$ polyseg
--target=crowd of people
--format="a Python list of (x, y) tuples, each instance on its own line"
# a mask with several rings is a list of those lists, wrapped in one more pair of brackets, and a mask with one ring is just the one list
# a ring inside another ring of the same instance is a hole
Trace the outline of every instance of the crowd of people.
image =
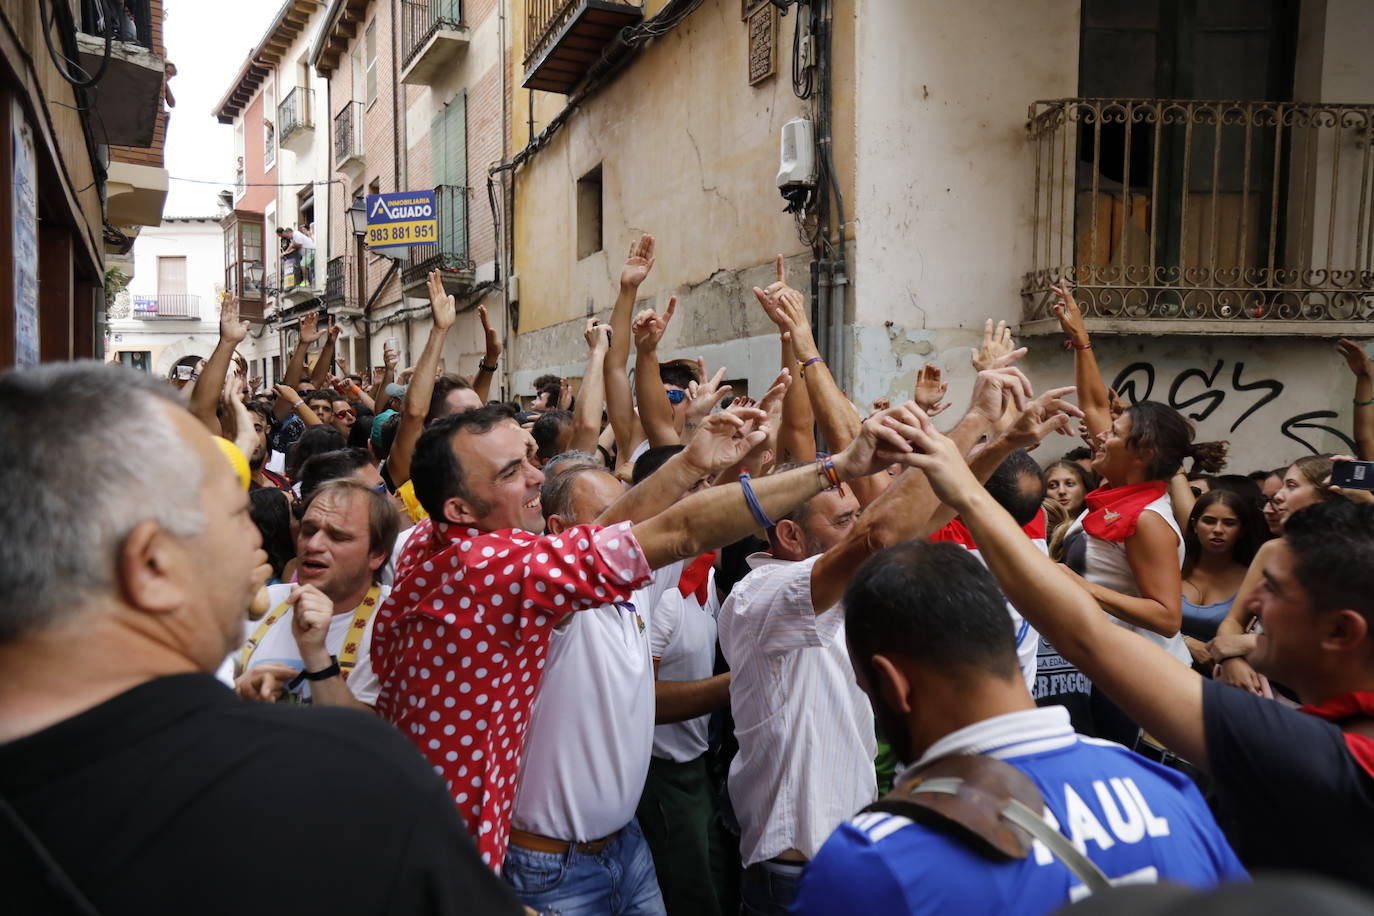
[[(1075, 385), (1036, 392), (1006, 324), (985, 326), (970, 401), (954, 421), (940, 368), (922, 368), (910, 400), (856, 407), (833, 379), (779, 255), (776, 281), (752, 294), (778, 330), (780, 372), (760, 397), (739, 396), (700, 360), (659, 360), (658, 348), (677, 306), (632, 312), (656, 248), (647, 234), (631, 244), (609, 322), (587, 319), (581, 382), (544, 375), (526, 404), (491, 398), (502, 346), (480, 305), (487, 350), (470, 375), (444, 372), (442, 354), (458, 308), (436, 272), (428, 279), (433, 325), (415, 364), (351, 373), (334, 351), (338, 331), (308, 314), (282, 379), (249, 379), (237, 350), (249, 327), (226, 297), (217, 347), (185, 390), (115, 366), (57, 363), (0, 375), (0, 601), (0, 842), (20, 912), (431, 912), (600, 914), (1049, 913), (1159, 884), (1187, 887), (1198, 908), (1271, 871), (1301, 872), (1336, 885), (1277, 886), (1267, 899), (1362, 907), (1354, 889), (1374, 888), (1374, 494), (1331, 484), (1344, 462), (1374, 459), (1374, 376), (1367, 353), (1347, 340), (1339, 348), (1354, 376), (1356, 455), (1322, 455), (1229, 475), (1226, 443), (1195, 442), (1192, 424), (1164, 403), (1124, 403), (1105, 385), (1072, 290), (1056, 286), (1057, 312), (1075, 364)], [(1041, 466), (1047, 439), (1077, 435), (1087, 444)]]

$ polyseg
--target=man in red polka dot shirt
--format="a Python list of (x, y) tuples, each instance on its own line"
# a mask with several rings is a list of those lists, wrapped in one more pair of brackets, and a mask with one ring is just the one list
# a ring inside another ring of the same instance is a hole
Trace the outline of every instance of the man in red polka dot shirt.
[[(376, 710), (410, 737), (444, 779), (487, 864), (499, 870), (507, 846), (511, 809), (529, 712), (540, 682), (550, 631), (566, 614), (621, 600), (650, 580), (650, 571), (734, 541), (840, 481), (874, 473), (913, 454), (907, 439), (920, 431), (910, 404), (871, 416), (848, 449), (819, 463), (754, 481), (707, 489), (643, 521), (635, 521), (641, 488), (633, 489), (598, 522), (625, 518), (608, 527), (581, 525), (544, 537), (539, 492), (544, 476), (532, 463), (527, 439), (500, 404), (444, 418), (427, 429), (417, 445), (411, 468), (416, 494), (430, 517), (417, 526), (399, 560), (392, 594), (378, 613), (372, 650), (373, 664), (382, 686)], [(738, 460), (765, 436), (757, 415), (745, 413), (717, 421), (734, 427), (718, 444), (722, 455)]]

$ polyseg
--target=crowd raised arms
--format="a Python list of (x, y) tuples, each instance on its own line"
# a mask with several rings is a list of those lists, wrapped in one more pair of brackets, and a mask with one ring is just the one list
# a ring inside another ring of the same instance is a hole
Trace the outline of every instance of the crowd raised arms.
[[(1348, 462), (1374, 460), (1374, 373), (1358, 341), (1336, 346), (1354, 378), (1354, 456), (1233, 455), (1164, 403), (1125, 403), (1104, 382), (1084, 319), (1067, 284), (1053, 286), (1074, 386), (1038, 386), (1008, 324), (989, 320), (968, 356), (973, 388), (962, 410), (947, 401), (954, 365), (923, 365), (908, 393), (859, 410), (832, 376), (780, 254), (773, 281), (748, 296), (777, 329), (779, 370), (764, 392), (742, 397), (723, 381), (744, 369), (662, 354), (679, 302), (634, 311), (658, 247), (648, 233), (631, 240), (609, 319), (568, 326), (587, 346), (581, 382), (544, 374), (524, 404), (491, 399), (503, 345), (481, 304), (484, 356), (466, 372), (445, 372), (444, 352), (459, 309), (437, 270), (428, 276), (431, 328), (412, 367), (385, 343), (380, 367), (349, 367), (334, 354), (339, 329), (306, 314), (281, 379), (248, 379), (238, 349), (249, 330), (232, 295), (223, 301), (217, 345), (185, 392), (116, 366), (56, 363), (0, 375), (0, 515), (13, 534), (0, 545), (0, 830), (18, 912), (239, 912), (255, 896), (284, 911), (691, 914), (1050, 913), (1121, 884), (1173, 883), (1200, 895), (1284, 870), (1374, 889), (1374, 500)], [(270, 852), (290, 824), (290, 855)], [(226, 872), (247, 895), (220, 892)]]

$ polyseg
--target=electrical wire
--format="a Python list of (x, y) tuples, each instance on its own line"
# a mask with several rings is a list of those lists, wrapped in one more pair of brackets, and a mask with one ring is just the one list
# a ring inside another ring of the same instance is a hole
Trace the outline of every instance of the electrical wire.
[(241, 184), (235, 181), (224, 181), (197, 179), (178, 176), (167, 176), (172, 180), (194, 183), (241, 187), (299, 187), (319, 185), (341, 185), (345, 183), (343, 179), (324, 180), (300, 182), (274, 183), (268, 183), (250, 182)]
[(90, 75), (85, 79), (77, 79), (68, 72), (64, 63), (69, 64), (84, 72), (76, 62), (59, 53), (53, 46), (51, 32), (57, 18), (57, 5), (54, 3), (51, 17), (46, 12), (49, 0), (39, 0), (39, 23), (44, 36), (44, 41), (55, 69), (62, 79), (77, 89), (86, 89), (94, 86), (103, 78), (112, 57), (113, 43), (116, 26), (115, 8), (109, 0), (96, 0), (104, 29), (105, 46), (101, 63), (94, 75)]

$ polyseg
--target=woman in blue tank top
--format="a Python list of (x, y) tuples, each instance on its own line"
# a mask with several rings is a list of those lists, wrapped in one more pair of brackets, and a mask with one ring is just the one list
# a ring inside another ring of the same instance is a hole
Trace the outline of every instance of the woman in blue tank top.
[(1214, 489), (1202, 495), (1195, 503), (1184, 531), (1185, 551), (1182, 604), (1183, 618), (1182, 628), (1194, 659), (1201, 662), (1209, 660), (1204, 644), (1215, 636), (1218, 625), (1226, 616), (1258, 547), (1263, 542), (1265, 527), (1255, 505), (1230, 490)]

